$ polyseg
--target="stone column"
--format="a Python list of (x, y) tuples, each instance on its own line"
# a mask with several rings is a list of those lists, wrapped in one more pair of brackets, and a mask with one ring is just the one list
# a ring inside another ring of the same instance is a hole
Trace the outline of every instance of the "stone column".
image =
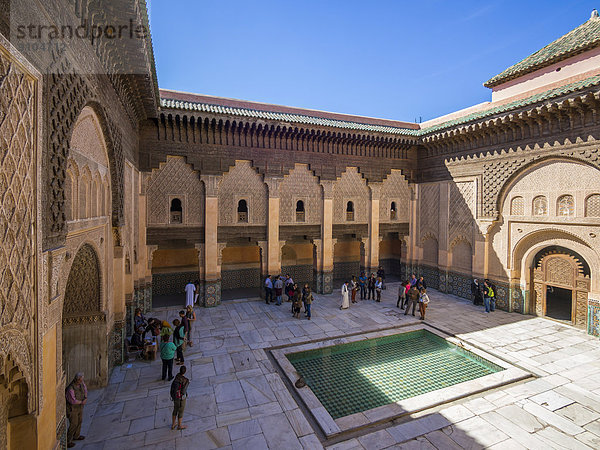
[(448, 292), (448, 287), (447, 280), (448, 276), (449, 260), (449, 255), (448, 248), (450, 243), (449, 239), (449, 194), (450, 196), (449, 182), (441, 182), (439, 185), (439, 214), (438, 218), (439, 222), (438, 231), (438, 262), (439, 290), (442, 292)]
[(409, 235), (406, 244), (407, 248), (406, 263), (405, 271), (407, 280), (411, 273), (416, 273), (415, 265), (417, 264), (418, 254), (417, 248), (419, 235), (418, 231), (419, 229), (419, 198), (420, 190), (418, 184), (411, 184), (409, 185), (411, 196), (409, 206)]
[(334, 246), (332, 238), (333, 222), (333, 181), (329, 180), (322, 180), (321, 185), (323, 190), (322, 207), (321, 237), (320, 241), (321, 247), (320, 251), (321, 259), (321, 263), (318, 269), (318, 292), (327, 294), (332, 292), (333, 286), (333, 260)]
[(220, 176), (212, 175), (202, 175), (201, 179), (205, 187), (205, 228), (204, 251), (204, 306), (211, 307), (219, 305), (221, 301), (221, 284), (220, 255), (217, 237), (218, 229), (219, 209), (218, 192)]
[(198, 306), (204, 306), (204, 265), (205, 267), (204, 261), (205, 253), (204, 244), (195, 244), (195, 247), (198, 252), (198, 278), (200, 281), (199, 292), (196, 293), (199, 295), (198, 300)]
[(281, 248), (279, 238), (280, 210), (280, 204), (279, 189), (282, 179), (278, 178), (268, 178), (264, 180), (268, 186), (267, 239), (267, 274), (276, 275), (281, 272)]
[(266, 277), (269, 273), (268, 268), (268, 241), (257, 241), (257, 244), (260, 248), (261, 268), (260, 267), (261, 273), (260, 296), (264, 300), (266, 294), (264, 284)]
[(158, 245), (146, 245), (147, 253), (147, 273), (149, 274), (146, 278), (144, 301), (145, 301), (144, 310), (147, 314), (152, 308), (152, 267), (153, 253), (158, 249)]
[(368, 238), (367, 243), (365, 246), (365, 255), (366, 259), (365, 264), (366, 271), (377, 273), (379, 265), (379, 207), (381, 183), (369, 183), (370, 197), (368, 224)]

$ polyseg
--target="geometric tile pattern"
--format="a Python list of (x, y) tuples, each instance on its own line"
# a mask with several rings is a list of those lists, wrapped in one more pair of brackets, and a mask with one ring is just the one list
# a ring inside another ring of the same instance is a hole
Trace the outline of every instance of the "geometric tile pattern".
[(448, 343), (443, 339), (425, 330), (420, 330), (393, 336), (372, 339), (315, 350), (286, 355), (290, 361), (330, 414), (335, 419), (381, 406), (498, 372), (501, 368), (469, 352)]

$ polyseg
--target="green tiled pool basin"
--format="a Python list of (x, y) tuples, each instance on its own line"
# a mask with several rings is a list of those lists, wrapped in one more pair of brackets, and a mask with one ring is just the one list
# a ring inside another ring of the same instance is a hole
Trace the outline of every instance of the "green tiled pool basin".
[(418, 330), (411, 332), (327, 347), (319, 349), (287, 354), (286, 356), (329, 413), (335, 419), (381, 406), (498, 372), (504, 369), (466, 350), (449, 343), (444, 339), (426, 330)]

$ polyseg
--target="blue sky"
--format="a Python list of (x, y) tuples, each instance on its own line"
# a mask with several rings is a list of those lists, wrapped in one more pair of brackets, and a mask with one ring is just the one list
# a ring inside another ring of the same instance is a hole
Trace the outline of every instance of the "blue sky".
[(491, 99), (491, 91), (481, 84), (488, 79), (586, 21), (594, 7), (600, 4), (589, 0), (492, 0), (488, 1), (438, 0), (407, 1), (299, 0), (210, 1), (206, 0), (149, 0), (151, 29), (160, 87), (204, 94), (330, 111), (409, 121), (430, 119)]

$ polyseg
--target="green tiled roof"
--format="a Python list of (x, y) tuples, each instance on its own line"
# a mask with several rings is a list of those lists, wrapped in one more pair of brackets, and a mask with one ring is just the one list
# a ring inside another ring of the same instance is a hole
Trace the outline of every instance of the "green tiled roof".
[(600, 45), (600, 19), (597, 12), (594, 10), (590, 19), (570, 32), (514, 65), (508, 68), (488, 81), (483, 85), (490, 88), (552, 64)]
[(600, 84), (600, 75), (596, 75), (583, 80), (571, 83), (563, 86), (539, 93), (523, 99), (518, 100), (482, 111), (477, 112), (452, 120), (419, 130), (419, 135), (423, 135), (438, 131), (442, 129), (448, 128), (475, 120), (480, 119), (523, 107), (571, 93), (590, 87), (595, 86)]
[(588, 78), (533, 95), (529, 97), (473, 113), (451, 120), (417, 130), (396, 127), (367, 124), (356, 122), (329, 119), (297, 114), (263, 111), (244, 108), (231, 107), (206, 103), (181, 101), (167, 98), (161, 98), (161, 107), (169, 109), (176, 109), (223, 114), (245, 117), (251, 117), (295, 123), (328, 126), (353, 130), (372, 131), (414, 137), (423, 136), (466, 123), (514, 110), (582, 90), (594, 86), (600, 85), (600, 74)]
[(346, 129), (397, 134), (409, 136), (416, 136), (419, 131), (406, 128), (378, 125), (367, 124), (358, 122), (330, 119), (298, 114), (263, 111), (246, 108), (233, 107), (204, 103), (183, 101), (165, 98), (161, 98), (161, 107), (204, 112), (216, 113), (281, 121), (300, 124), (327, 126)]

